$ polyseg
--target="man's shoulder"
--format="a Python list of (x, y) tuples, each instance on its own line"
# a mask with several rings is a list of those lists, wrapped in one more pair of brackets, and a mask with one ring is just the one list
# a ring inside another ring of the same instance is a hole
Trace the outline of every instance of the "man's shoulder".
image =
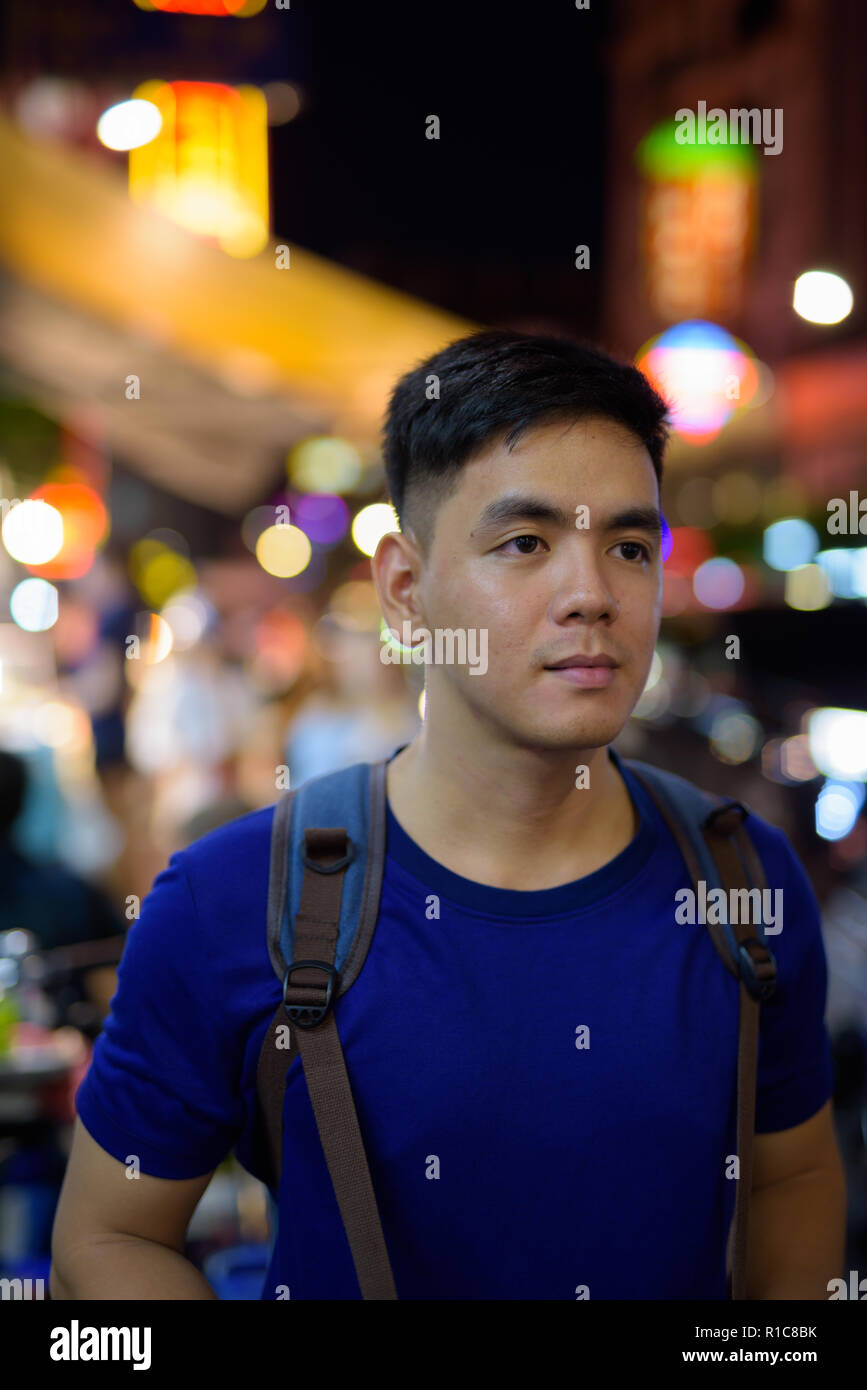
[(275, 806), (272, 804), (237, 817), (210, 831), (174, 854), (171, 863), (184, 872), (197, 907), (218, 905), (222, 911), (234, 910), (251, 901), (258, 903), (267, 900), (271, 835)]
[(247, 812), (231, 819), (200, 836), (177, 852), (184, 862), (186, 867), (195, 866), (223, 854), (254, 850), (264, 844), (269, 845), (274, 812), (276, 808), (276, 803)]
[[(635, 760), (623, 759), (626, 770), (638, 774), (644, 767), (665, 779), (666, 789), (677, 802), (682, 814), (699, 820), (714, 803), (718, 801), (719, 795), (703, 784), (702, 778), (697, 780), (664, 768), (639, 762), (637, 767), (633, 766)], [(744, 824), (762, 858), (768, 855), (774, 864), (781, 866), (792, 861), (799, 862), (786, 832), (772, 821), (761, 814), (746, 799), (742, 803), (747, 813)], [(725, 800), (737, 800), (736, 796), (727, 796)]]

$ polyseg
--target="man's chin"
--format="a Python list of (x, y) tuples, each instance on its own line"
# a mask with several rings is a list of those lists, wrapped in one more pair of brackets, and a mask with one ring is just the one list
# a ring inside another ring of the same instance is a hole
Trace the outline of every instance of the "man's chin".
[(594, 718), (590, 712), (558, 721), (550, 719), (531, 721), (521, 729), (516, 731), (517, 741), (526, 747), (534, 747), (542, 751), (563, 751), (582, 749), (592, 749), (607, 746), (619, 735), (629, 716), (628, 710), (621, 718), (607, 709)]
[(615, 740), (627, 722), (641, 692), (634, 694), (631, 681), (629, 689), (572, 690), (564, 686), (559, 698), (552, 699), (552, 690), (535, 687), (523, 692), (518, 703), (505, 699), (475, 706), (476, 715), (499, 731), (497, 736), (519, 747), (553, 752), (584, 748), (591, 749), (606, 746)]

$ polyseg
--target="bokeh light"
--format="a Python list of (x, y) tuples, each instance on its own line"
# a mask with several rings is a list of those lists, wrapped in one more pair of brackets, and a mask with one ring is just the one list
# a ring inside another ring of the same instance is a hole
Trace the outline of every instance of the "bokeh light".
[(128, 562), (130, 575), (144, 601), (154, 608), (162, 608), (175, 593), (195, 587), (196, 582), (196, 571), (188, 557), (168, 545), (155, 533), (137, 542), (131, 549)]
[(781, 744), (779, 757), (781, 774), (787, 780), (793, 782), (804, 782), (812, 780), (820, 774), (811, 756), (808, 735), (799, 734), (784, 739)]
[(841, 322), (851, 312), (854, 300), (851, 289), (843, 278), (831, 272), (815, 270), (803, 273), (794, 284), (793, 307), (800, 317), (810, 322), (827, 325)]
[(782, 519), (767, 527), (763, 535), (762, 549), (764, 561), (769, 567), (782, 572), (791, 570), (809, 563), (815, 555), (819, 544), (819, 538), (814, 528), (802, 518), (789, 517)]
[(349, 510), (343, 498), (335, 494), (320, 493), (303, 495), (296, 500), (293, 512), (295, 524), (314, 542), (324, 545), (332, 545), (342, 539), (349, 527)]
[(347, 440), (330, 436), (313, 436), (302, 441), (291, 450), (287, 460), (288, 475), (291, 482), (300, 492), (342, 494), (353, 491), (361, 476), (363, 464), (359, 450)]
[(835, 596), (847, 599), (867, 598), (867, 547), (846, 549), (836, 548), (818, 552), (815, 556), (815, 562), (823, 571), (827, 577), (832, 592)]
[(159, 614), (147, 612), (137, 615), (134, 634), (137, 639), (137, 647), (130, 650), (130, 657), (125, 662), (125, 671), (128, 682), (134, 687), (139, 688), (145, 683), (147, 668), (160, 664), (169, 657), (173, 649), (173, 632), (168, 622)]
[(272, 525), (262, 532), (257, 541), (255, 552), (257, 560), (265, 571), (277, 577), (288, 578), (301, 574), (309, 564), (312, 552), (312, 546), (306, 534), (295, 525)]
[(82, 577), (92, 566), (97, 548), (103, 545), (108, 536), (109, 516), (103, 499), (93, 487), (71, 475), (66, 475), (63, 479), (47, 481), (34, 491), (33, 498), (47, 503), (61, 514), (63, 526), (63, 543), (53, 558), (39, 564), (40, 576), (51, 579), (70, 579)]
[(758, 383), (758, 374), (752, 357), (743, 345), (717, 324), (697, 319), (677, 324), (650, 341), (637, 355), (637, 365), (670, 404), (673, 429), (693, 444), (705, 444), (715, 437), (737, 408), (752, 398)]
[(115, 104), (106, 110), (99, 118), (96, 129), (98, 138), (105, 147), (117, 151), (127, 151), (145, 144), (157, 136), (162, 126), (162, 117), (160, 111), (152, 102), (140, 99), (132, 99)]
[(200, 641), (208, 626), (216, 616), (214, 609), (198, 594), (190, 592), (182, 592), (175, 595), (163, 608), (160, 615), (171, 629), (173, 640), (173, 650), (186, 651)]
[(825, 707), (810, 712), (806, 719), (810, 754), (815, 766), (828, 777), (844, 781), (867, 780), (867, 712), (835, 707)]
[(284, 81), (275, 81), (264, 84), (262, 89), (266, 100), (268, 125), (274, 127), (284, 125), (296, 117), (300, 112), (302, 105), (301, 95), (296, 85)]
[(841, 839), (848, 835), (854, 827), (865, 798), (865, 789), (863, 785), (845, 783), (834, 781), (827, 781), (818, 793), (815, 806), (815, 821), (816, 833), (825, 840), (833, 841)]
[(28, 499), (18, 503), (10, 508), (3, 519), (2, 528), (3, 543), (10, 556), (21, 563), (32, 565), (42, 565), (55, 558), (63, 546), (64, 532), (62, 515), (55, 507), (41, 499)]
[(784, 595), (786, 605), (798, 611), (810, 612), (817, 611), (829, 606), (833, 597), (829, 578), (825, 571), (817, 564), (808, 564), (786, 572)]
[(352, 537), (358, 549), (367, 556), (373, 556), (383, 536), (394, 531), (399, 531), (398, 519), (391, 505), (386, 503), (375, 503), (362, 508), (355, 517), (352, 524)]
[(17, 626), (26, 631), (37, 632), (48, 630), (56, 623), (58, 615), (58, 592), (54, 585), (41, 578), (34, 577), (22, 580), (13, 590), (9, 600), (10, 613)]
[(729, 764), (736, 765), (746, 762), (757, 752), (761, 744), (762, 732), (761, 726), (755, 718), (744, 710), (723, 710), (712, 721), (710, 732), (710, 749), (719, 760)]
[(745, 584), (745, 577), (741, 568), (732, 560), (725, 557), (715, 557), (700, 565), (693, 578), (693, 588), (696, 598), (706, 607), (717, 610), (730, 608), (737, 604), (743, 595)]

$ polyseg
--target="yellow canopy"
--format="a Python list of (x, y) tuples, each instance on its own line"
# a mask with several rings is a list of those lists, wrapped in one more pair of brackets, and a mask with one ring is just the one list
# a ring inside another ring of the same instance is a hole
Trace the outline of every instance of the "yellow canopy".
[[(417, 361), (476, 326), (279, 240), (252, 260), (237, 260), (130, 201), (122, 174), (79, 150), (33, 141), (0, 116), (0, 163), (4, 177), (4, 214), (0, 222), (0, 261), (14, 278), (77, 311), (83, 310), (111, 327), (240, 386), (241, 393), (270, 392), (297, 405), (300, 418), (320, 417), (330, 428), (373, 439), (378, 435), (387, 395), (397, 376)], [(137, 367), (119, 344), (116, 367), (121, 399), (123, 378)], [(277, 246), (289, 246), (289, 268), (277, 269)], [(2, 350), (15, 357), (14, 344), (6, 333)]]

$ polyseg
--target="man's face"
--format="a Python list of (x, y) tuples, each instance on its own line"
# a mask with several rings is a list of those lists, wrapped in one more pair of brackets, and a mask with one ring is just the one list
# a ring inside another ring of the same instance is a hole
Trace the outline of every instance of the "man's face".
[[(651, 523), (660, 506), (656, 476), (647, 450), (629, 430), (606, 418), (589, 417), (579, 421), (541, 425), (524, 435), (511, 453), (497, 440), (464, 466), (449, 497), (437, 510), (433, 540), (415, 589), (422, 622), (428, 629), (486, 629), (487, 671), (473, 675), (470, 665), (430, 665), (425, 673), (431, 714), (438, 707), (450, 722), (468, 713), (494, 727), (508, 742), (532, 748), (593, 748), (607, 745), (621, 730), (645, 686), (659, 627), (662, 583), (659, 531)], [(554, 671), (547, 668), (573, 656), (612, 658), (614, 666)], [(534, 503), (553, 514), (533, 516)]]

